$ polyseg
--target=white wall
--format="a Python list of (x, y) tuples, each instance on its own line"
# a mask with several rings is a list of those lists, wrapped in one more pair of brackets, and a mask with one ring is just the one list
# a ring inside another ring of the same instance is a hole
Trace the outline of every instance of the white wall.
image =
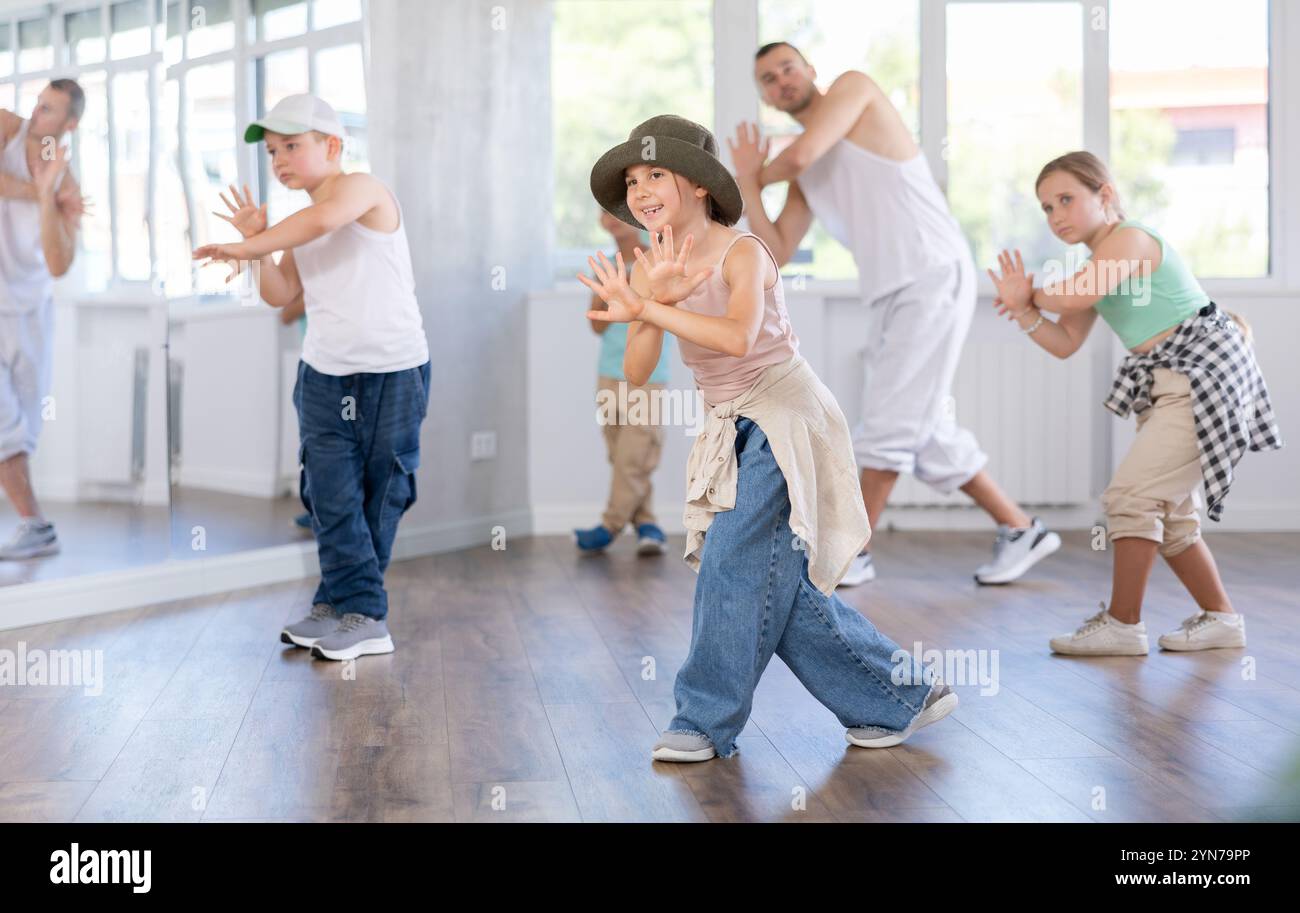
[[(550, 8), (545, 0), (468, 0), (433, 4), (424, 0), (384, 0), (370, 3), (370, 142), (373, 172), (392, 187), (402, 202), (431, 359), (431, 404), (423, 431), (418, 501), (402, 525), (446, 529), (445, 545), (487, 541), (492, 526), (503, 525), (511, 535), (528, 532), (525, 295), (549, 283), (549, 241), (546, 216), (551, 210)], [(497, 459), (470, 463), (470, 435), (479, 429), (497, 432)]]

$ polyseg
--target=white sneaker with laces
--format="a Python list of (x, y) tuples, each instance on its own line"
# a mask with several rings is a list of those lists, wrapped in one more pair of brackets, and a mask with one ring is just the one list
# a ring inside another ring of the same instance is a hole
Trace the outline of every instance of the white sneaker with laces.
[(1057, 551), (1062, 544), (1058, 534), (1047, 529), (1038, 517), (1033, 517), (1030, 526), (1022, 529), (1014, 529), (1004, 524), (999, 526), (992, 560), (977, 569), (974, 576), (977, 582), (984, 585), (994, 585), (1010, 583), (1023, 575), (1039, 561)]
[(1130, 626), (1123, 626), (1110, 615), (1102, 602), (1100, 612), (1090, 617), (1074, 632), (1050, 639), (1051, 650), (1056, 653), (1070, 655), (1145, 655), (1149, 652), (1147, 636), (1144, 623), (1140, 622)]
[(876, 576), (870, 552), (854, 556), (848, 570), (837, 586), (842, 587), (851, 587), (874, 580)]
[(1178, 629), (1162, 635), (1158, 639), (1159, 646), (1165, 650), (1186, 652), (1220, 648), (1244, 648), (1246, 644), (1243, 617), (1237, 613), (1203, 612), (1183, 620)]
[(57, 554), (60, 550), (60, 544), (53, 524), (47, 521), (34, 518), (23, 518), (12, 536), (0, 549), (0, 560), (21, 560)]

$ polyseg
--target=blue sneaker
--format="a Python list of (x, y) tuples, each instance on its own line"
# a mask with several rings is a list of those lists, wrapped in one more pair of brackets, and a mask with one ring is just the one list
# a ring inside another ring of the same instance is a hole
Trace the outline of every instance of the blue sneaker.
[(666, 538), (664, 533), (656, 524), (648, 523), (637, 526), (638, 542), (637, 555), (663, 555), (666, 551)]
[(578, 547), (582, 552), (593, 553), (602, 551), (613, 542), (614, 536), (605, 526), (599, 525), (590, 529), (582, 530), (574, 530)]

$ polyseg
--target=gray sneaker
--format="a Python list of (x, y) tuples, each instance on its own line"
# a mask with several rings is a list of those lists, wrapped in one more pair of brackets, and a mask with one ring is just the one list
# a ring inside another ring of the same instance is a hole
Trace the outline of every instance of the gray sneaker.
[(1060, 537), (1047, 529), (1036, 516), (1029, 527), (1022, 529), (1013, 529), (1004, 524), (999, 525), (994, 547), (993, 559), (977, 569), (974, 576), (977, 582), (986, 585), (1004, 584), (1016, 580), (1030, 569), (1034, 564), (1058, 550), (1061, 544)]
[(312, 647), (312, 656), (333, 660), (350, 660), (366, 654), (382, 654), (394, 652), (394, 646), (385, 621), (357, 613), (346, 613), (342, 618), (336, 629), (327, 635), (319, 638)]
[(893, 731), (879, 727), (859, 727), (851, 728), (846, 731), (846, 740), (855, 746), (869, 748), (883, 748), (895, 746), (901, 743), (917, 730), (940, 720), (950, 714), (958, 706), (959, 698), (946, 683), (936, 679), (931, 691), (924, 702), (922, 711), (904, 731)]
[(677, 732), (665, 732), (652, 748), (652, 759), (657, 761), (680, 762), (696, 762), (710, 760), (716, 756), (715, 748), (709, 739), (697, 734)]
[(13, 535), (0, 549), (0, 560), (21, 560), (57, 554), (61, 548), (53, 524), (47, 521), (33, 518), (22, 519)]
[(308, 648), (312, 647), (321, 638), (333, 632), (339, 627), (342, 617), (332, 606), (326, 603), (315, 603), (312, 607), (310, 614), (301, 620), (285, 627), (282, 631), (280, 637), (281, 642)]

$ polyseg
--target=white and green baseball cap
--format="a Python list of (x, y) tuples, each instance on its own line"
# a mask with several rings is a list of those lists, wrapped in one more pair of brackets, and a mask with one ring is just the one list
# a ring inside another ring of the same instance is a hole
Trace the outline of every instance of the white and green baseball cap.
[(341, 121), (332, 107), (323, 100), (312, 94), (294, 94), (281, 99), (264, 117), (251, 123), (246, 129), (244, 136), (245, 142), (254, 143), (263, 140), (266, 130), (286, 135), (293, 135), (314, 131), (343, 138), (345, 134)]

